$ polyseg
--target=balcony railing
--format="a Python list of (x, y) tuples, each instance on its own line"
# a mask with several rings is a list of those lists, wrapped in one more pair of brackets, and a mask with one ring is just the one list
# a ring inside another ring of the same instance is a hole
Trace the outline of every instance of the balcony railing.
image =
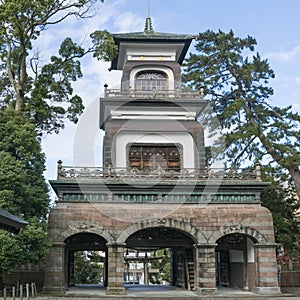
[(165, 170), (159, 167), (155, 170), (147, 171), (140, 170), (133, 168), (131, 169), (107, 167), (109, 168), (93, 167), (77, 167), (63, 166), (61, 161), (58, 161), (57, 180), (84, 179), (103, 179), (115, 181), (131, 180), (138, 181), (172, 181), (176, 180), (185, 181), (205, 181), (209, 180), (218, 181), (261, 181), (261, 175), (260, 168), (258, 165), (255, 170), (242, 169), (234, 170), (229, 170), (209, 168), (201, 169), (182, 169), (179, 171), (169, 170)]
[(125, 90), (117, 89), (109, 89), (105, 84), (104, 90), (104, 94), (105, 98), (109, 98), (126, 99), (130, 98), (141, 99), (164, 99), (168, 98), (175, 99), (199, 99), (203, 100), (204, 94), (202, 89), (199, 91), (194, 91), (186, 89), (181, 89), (162, 91), (155, 90), (151, 91), (137, 91), (129, 88)]

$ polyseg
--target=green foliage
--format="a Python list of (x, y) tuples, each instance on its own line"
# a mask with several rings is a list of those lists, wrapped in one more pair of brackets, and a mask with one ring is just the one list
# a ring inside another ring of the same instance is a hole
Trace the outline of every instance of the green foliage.
[(93, 16), (93, 9), (98, 0), (74, 0), (70, 1), (60, 0), (44, 0), (40, 1), (32, 0), (3, 0), (0, 5), (0, 63), (0, 106), (5, 107), (11, 106), (19, 113), (23, 113), (36, 127), (41, 132), (51, 133), (63, 130), (66, 119), (76, 123), (84, 108), (80, 96), (73, 93), (72, 85), (78, 78), (82, 77), (80, 59), (88, 53), (93, 53), (97, 59), (111, 60), (116, 53), (116, 49), (111, 36), (107, 31), (97, 31), (91, 34), (90, 46), (86, 49), (74, 42), (69, 36), (62, 42), (57, 55), (53, 55), (48, 63), (43, 62), (33, 47), (32, 42), (39, 38), (40, 34), (49, 27), (62, 22), (72, 16), (84, 18)]
[(36, 137), (36, 132), (34, 126), (28, 122), (25, 118), (16, 114), (16, 112), (10, 109), (0, 110), (0, 206), (5, 209), (16, 215), (21, 216), (27, 220), (33, 217), (37, 217), (41, 220), (45, 220), (48, 210), (49, 203), (48, 188), (43, 177), (45, 158), (41, 150), (40, 144)]
[(164, 257), (160, 260), (151, 262), (151, 268), (155, 269), (159, 269), (159, 274), (149, 274), (149, 281), (154, 284), (162, 284), (162, 281), (166, 282), (170, 282), (171, 275), (170, 256), (170, 250), (168, 249), (161, 249), (156, 251), (156, 256), (159, 257)]
[(88, 53), (93, 53), (97, 59), (109, 60), (117, 53), (111, 35), (106, 31), (97, 31), (91, 35), (90, 47), (85, 49), (68, 37), (62, 42), (57, 54), (52, 56), (49, 62), (42, 61), (33, 46), (33, 41), (37, 40), (42, 32), (72, 16), (82, 18), (92, 17), (95, 12), (94, 8), (99, 1), (92, 0), (4, 0), (0, 2), (0, 206), (12, 213), (28, 221), (29, 225), (20, 235), (15, 236), (1, 231), (0, 240), (1, 247), (0, 260), (0, 269), (8, 271), (19, 264), (29, 262), (35, 263), (45, 257), (49, 245), (45, 233), (44, 227), (49, 207), (48, 189), (43, 174), (45, 167), (45, 158), (42, 152), (39, 137), (43, 133), (59, 132), (64, 126), (65, 121), (69, 120), (76, 123), (84, 108), (80, 96), (74, 94), (72, 85), (78, 78), (82, 77), (80, 59)]
[(92, 262), (88, 259), (83, 251), (78, 251), (74, 253), (74, 280), (75, 284), (97, 284), (102, 281), (102, 272), (103, 270), (96, 264)]
[(262, 192), (261, 198), (263, 206), (267, 207), (272, 213), (273, 218), (276, 243), (282, 245), (285, 253), (285, 255), (300, 258), (300, 232), (299, 205), (295, 198), (295, 194), (293, 194), (293, 190), (290, 185), (284, 188), (280, 182), (274, 180), (272, 173), (267, 174), (264, 168), (262, 171), (263, 179), (271, 182), (272, 184)]
[(27, 227), (18, 235), (12, 235), (4, 231), (0, 231), (0, 270), (8, 272), (12, 271), (18, 265), (29, 262), (36, 263), (46, 256), (49, 247), (49, 242), (46, 235), (45, 221), (47, 216), (49, 205), (48, 189), (43, 176), (45, 157), (41, 150), (40, 142), (37, 138), (35, 127), (24, 117), (17, 114), (14, 110), (8, 108), (0, 111), (0, 206), (10, 212), (26, 220), (28, 223)]
[(9, 273), (18, 266), (25, 263), (37, 263), (41, 261), (48, 253), (49, 248), (50, 244), (46, 235), (45, 225), (35, 219), (32, 219), (24, 230), (18, 235), (12, 235), (7, 232), (3, 230), (0, 230), (0, 271), (8, 272)]
[(91, 38), (94, 45), (94, 52), (93, 56), (100, 60), (110, 61), (111, 60), (117, 55), (117, 48), (111, 35), (108, 31), (104, 30), (105, 31), (96, 31), (90, 35)]
[(50, 243), (47, 236), (46, 229), (46, 222), (41, 222), (36, 218), (29, 219), (29, 223), (24, 230), (20, 234), (15, 237), (23, 248), (22, 255), (22, 262), (25, 263), (29, 262), (32, 263), (37, 263), (46, 257), (50, 248)]
[(12, 236), (7, 232), (5, 231), (0, 229), (0, 246), (1, 244), (0, 251), (0, 271), (11, 272), (16, 266), (20, 262), (20, 257), (23, 257), (24, 248), (22, 246), (15, 237), (16, 236)]
[(54, 130), (57, 134), (60, 129), (64, 128), (65, 117), (75, 123), (78, 121), (78, 117), (84, 109), (81, 98), (77, 95), (73, 95), (72, 83), (82, 76), (80, 64), (79, 60), (77, 58), (84, 56), (85, 50), (72, 41), (69, 37), (63, 41), (59, 50), (59, 56), (52, 56), (49, 64), (44, 65), (33, 84), (30, 96), (26, 101), (26, 105), (24, 110), (28, 118), (35, 124), (38, 129), (49, 133)]
[[(292, 111), (292, 107), (288, 106), (283, 108), (272, 106), (268, 100), (273, 94), (273, 89), (269, 85), (269, 81), (275, 77), (274, 73), (266, 59), (262, 59), (258, 53), (253, 53), (256, 45), (256, 40), (249, 36), (243, 39), (234, 36), (234, 32), (225, 33), (221, 31), (215, 32), (209, 30), (203, 33), (198, 34), (195, 46), (197, 53), (191, 54), (184, 64), (185, 72), (183, 79), (188, 86), (198, 89), (203, 86), (208, 99), (220, 122), (227, 149), (224, 153), (231, 168), (239, 166), (244, 162), (255, 164), (266, 158), (270, 159), (288, 171), (293, 179), (299, 196), (300, 196), (300, 173), (299, 169), (300, 161), (300, 115)], [(223, 138), (219, 143), (223, 142)]]

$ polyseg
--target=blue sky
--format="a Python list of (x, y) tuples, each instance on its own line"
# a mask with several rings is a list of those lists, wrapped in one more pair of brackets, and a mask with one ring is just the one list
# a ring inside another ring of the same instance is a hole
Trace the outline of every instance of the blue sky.
[[(268, 58), (271, 68), (275, 71), (276, 77), (270, 84), (276, 90), (271, 102), (275, 105), (283, 106), (292, 104), (295, 110), (300, 111), (300, 19), (299, 15), (300, 9), (300, 0), (212, 0), (208, 1), (200, 0), (149, 0), (150, 14), (155, 31), (163, 32), (196, 34), (210, 29), (215, 31), (220, 29), (226, 32), (232, 29), (236, 36), (243, 37), (249, 35), (257, 39), (258, 44), (256, 49), (264, 58)], [(143, 31), (148, 8), (148, 0), (105, 0), (105, 4), (99, 3), (99, 11), (94, 18), (82, 21), (71, 19), (58, 26), (50, 28), (36, 41), (36, 45), (45, 58), (57, 51), (57, 46), (65, 37), (69, 36), (79, 43), (93, 31), (106, 29), (112, 33), (121, 32)], [(75, 85), (75, 92), (82, 96), (87, 108), (101, 95), (105, 83), (112, 87), (118, 84), (120, 80), (120, 72), (108, 72), (109, 64), (97, 61), (91, 58), (85, 58), (82, 63), (84, 76)], [(66, 165), (73, 165), (73, 148), (77, 127), (73, 125), (67, 125), (66, 129), (58, 135), (46, 136), (43, 141), (43, 147), (47, 157), (47, 164), (46, 179), (56, 179), (56, 161), (61, 158)], [(95, 138), (94, 146), (95, 156), (101, 157), (101, 135)], [(94, 126), (98, 126), (96, 119)], [(190, 51), (194, 50), (192, 45)]]

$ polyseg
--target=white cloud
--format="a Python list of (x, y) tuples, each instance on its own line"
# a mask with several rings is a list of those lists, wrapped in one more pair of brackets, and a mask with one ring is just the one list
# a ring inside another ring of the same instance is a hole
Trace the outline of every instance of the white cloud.
[(127, 32), (142, 31), (145, 20), (145, 19), (133, 13), (129, 12), (124, 12), (115, 17), (114, 22), (114, 24), (119, 32)]
[[(43, 63), (48, 63), (49, 59), (51, 55), (56, 55), (60, 44), (66, 37), (71, 37), (75, 42), (79, 43), (88, 40), (89, 34), (96, 30), (102, 30), (106, 29), (112, 32), (123, 32), (142, 31), (144, 27), (145, 18), (131, 12), (127, 12), (126, 6), (127, 0), (118, 0), (116, 1), (106, 1), (99, 6), (99, 13), (94, 17), (89, 19), (81, 20), (74, 18), (70, 18), (58, 26), (52, 26), (42, 33), (40, 37), (35, 41), (34, 45), (40, 52), (43, 59)], [(110, 63), (98, 61), (90, 55), (81, 60), (83, 77), (79, 79), (73, 84), (74, 92), (82, 97), (86, 110), (94, 103), (95, 99), (99, 99), (103, 93), (103, 87), (106, 82), (110, 88), (117, 88), (120, 84), (122, 73), (119, 71), (113, 71), (109, 72)], [(77, 133), (78, 125), (67, 123), (66, 128), (57, 135), (55, 134), (46, 136), (43, 140), (42, 145), (47, 157), (45, 177), (53, 180), (56, 176), (57, 160), (61, 159), (64, 165), (72, 165), (77, 162), (78, 157), (74, 163), (74, 143)], [(100, 140), (97, 134), (94, 144), (90, 146), (94, 148), (95, 163), (101, 161), (102, 154), (99, 145)], [(95, 112), (95, 116), (89, 122), (95, 126), (94, 130), (98, 131), (101, 137), (98, 121), (99, 112)]]
[(298, 44), (291, 49), (283, 51), (272, 52), (265, 54), (265, 58), (266, 57), (269, 59), (276, 61), (285, 62), (289, 62), (295, 59), (299, 59), (300, 57), (300, 44)]
[(291, 104), (294, 109), (299, 110), (300, 110), (300, 106), (299, 103), (293, 103)]

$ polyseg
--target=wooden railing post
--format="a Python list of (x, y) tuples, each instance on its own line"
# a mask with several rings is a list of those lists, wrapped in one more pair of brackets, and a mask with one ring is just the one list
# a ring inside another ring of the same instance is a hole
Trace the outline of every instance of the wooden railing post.
[(27, 282), (26, 287), (26, 299), (29, 300), (30, 299), (29, 290), (29, 285)]
[(12, 299), (15, 300), (16, 294), (15, 286), (13, 286), (12, 289)]
[(23, 286), (21, 283), (20, 288), (20, 300), (24, 299), (23, 298)]

